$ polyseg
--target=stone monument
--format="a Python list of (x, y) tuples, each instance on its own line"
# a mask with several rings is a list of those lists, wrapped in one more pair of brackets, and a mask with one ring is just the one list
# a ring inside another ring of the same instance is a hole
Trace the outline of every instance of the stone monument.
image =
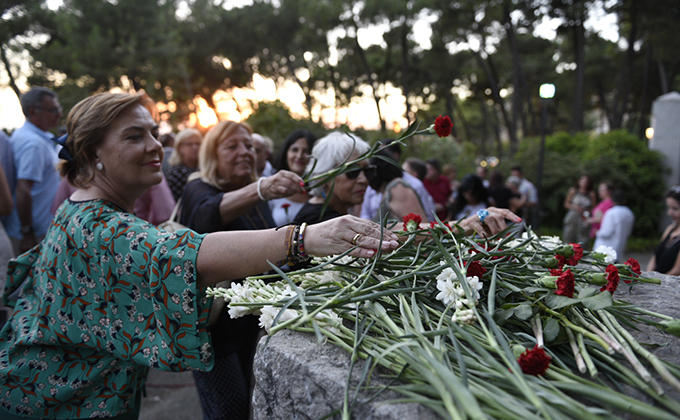
[[(340, 419), (348, 377), (350, 376), (349, 399), (354, 398), (354, 390), (360, 379), (364, 363), (360, 360), (349, 375), (350, 357), (347, 352), (329, 343), (317, 343), (314, 334), (284, 330), (270, 337), (265, 337), (260, 341), (254, 364), (256, 383), (253, 398), (253, 420), (293, 420)], [(442, 419), (438, 414), (426, 407), (412, 402), (389, 403), (404, 396), (391, 391), (375, 395), (381, 386), (388, 384), (389, 380), (375, 372), (371, 391), (362, 391), (356, 397), (351, 416), (352, 419), (372, 420), (430, 420)], [(658, 273), (646, 273), (662, 280), (662, 285), (640, 284), (630, 288), (621, 283), (614, 298), (676, 318), (680, 318), (680, 277), (668, 276)], [(680, 364), (680, 338), (668, 335), (649, 325), (641, 325), (639, 330), (631, 330), (631, 334), (652, 353), (671, 363)], [(665, 391), (673, 398), (680, 400), (680, 393), (662, 382)], [(634, 390), (626, 389), (630, 394), (641, 400), (651, 404), (652, 400)], [(622, 418), (632, 420), (647, 420), (624, 413), (616, 413)]]
[[(661, 96), (655, 100), (652, 106), (652, 121), (653, 135), (649, 142), (649, 149), (658, 151), (664, 155), (664, 164), (671, 171), (664, 174), (665, 188), (667, 192), (670, 186), (680, 184), (680, 126), (677, 125), (680, 118), (680, 93), (676, 92), (672, 92)], [(660, 228), (662, 230), (671, 223), (671, 219), (664, 213), (661, 219)]]

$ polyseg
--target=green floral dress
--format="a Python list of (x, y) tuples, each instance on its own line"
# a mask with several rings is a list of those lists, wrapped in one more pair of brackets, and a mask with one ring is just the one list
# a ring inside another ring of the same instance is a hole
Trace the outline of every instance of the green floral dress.
[(76, 202), (68, 200), (58, 210), (44, 242), (10, 262), (4, 300), (21, 285), (21, 291), (12, 316), (0, 333), (0, 415), (40, 418), (91, 418), (135, 415), (149, 368), (176, 371), (212, 368), (213, 360), (210, 338), (207, 329), (211, 301), (196, 284), (196, 257), (204, 236), (187, 229), (171, 233), (159, 229), (108, 202), (99, 200)]

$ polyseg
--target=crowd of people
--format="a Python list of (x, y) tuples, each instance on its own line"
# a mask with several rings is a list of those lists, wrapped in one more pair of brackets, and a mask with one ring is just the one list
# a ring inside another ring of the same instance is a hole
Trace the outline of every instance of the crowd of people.
[[(233, 320), (206, 295), (206, 287), (269, 271), (274, 263), (285, 269), (308, 263), (310, 257), (344, 253), (366, 259), (399, 246), (397, 234), (359, 215), (367, 190), (373, 186), (379, 214), (402, 215), (413, 210), (425, 216), (435, 203), (422, 197), (421, 180), (396, 167), (389, 177), (377, 178), (379, 159), (358, 159), (370, 146), (357, 137), (333, 131), (317, 141), (309, 131), (294, 131), (275, 159), (271, 140), (257, 134), (245, 123), (222, 121), (203, 134), (190, 128), (174, 135), (160, 135), (155, 103), (145, 94), (103, 93), (84, 99), (70, 110), (63, 136), (52, 135), (64, 115), (55, 92), (38, 86), (20, 97), (26, 123), (10, 137), (0, 136), (0, 216), (0, 255), (7, 266), (3, 300), (10, 314), (0, 333), (0, 417), (4, 419), (47, 418), (92, 418), (137, 419), (147, 370), (193, 371), (205, 419), (248, 419), (253, 356), (260, 329), (254, 316)], [(498, 232), (519, 218), (507, 209), (490, 208), (487, 217), (470, 216), (458, 221), (468, 234)], [(329, 183), (306, 185), (302, 175), (327, 173), (345, 162), (357, 161)], [(180, 222), (188, 228), (170, 232), (157, 226), (178, 209)], [(400, 202), (408, 196), (408, 207)]]
[[(20, 98), (27, 122), (7, 139), (0, 131), (0, 281), (5, 282), (3, 301), (12, 312), (0, 333), (0, 418), (137, 418), (147, 369), (192, 370), (205, 419), (248, 419), (253, 356), (261, 331), (255, 316), (232, 319), (205, 294), (206, 287), (270, 271), (274, 263), (286, 271), (308, 263), (309, 257), (337, 254), (350, 250), (350, 255), (369, 259), (380, 249), (388, 252), (398, 246), (398, 235), (376, 224), (386, 217), (399, 220), (411, 213), (421, 216), (424, 227), (437, 220), (458, 222), (468, 234), (492, 234), (529, 218), (539, 199), (535, 188), (517, 165), (506, 179), (499, 170), (489, 176), (485, 167), (458, 180), (455, 169), (432, 158), (426, 161), (413, 157), (402, 160), (400, 145), (385, 138), (383, 150), (369, 159), (359, 159), (371, 146), (357, 136), (333, 131), (320, 138), (305, 129), (292, 131), (276, 154), (271, 139), (255, 132), (247, 123), (220, 121), (204, 133), (192, 128), (161, 136), (154, 104), (146, 94), (103, 93), (86, 98), (69, 111), (64, 135), (57, 138), (50, 133), (64, 117), (56, 93), (36, 86)], [(565, 240), (622, 248), (634, 219), (621, 193), (606, 182), (600, 183), (598, 204), (588, 176), (581, 177), (566, 197)], [(680, 230), (680, 189), (673, 187), (666, 200), (674, 225), (667, 229), (648, 269), (680, 275)], [(303, 178), (324, 176), (347, 162), (353, 164), (326, 184), (305, 183)], [(177, 209), (179, 222), (187, 228), (171, 232), (156, 227), (173, 213)]]

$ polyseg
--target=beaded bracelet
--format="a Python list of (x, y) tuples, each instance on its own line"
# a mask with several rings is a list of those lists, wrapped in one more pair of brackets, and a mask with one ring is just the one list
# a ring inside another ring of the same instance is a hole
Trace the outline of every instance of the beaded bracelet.
[(301, 226), (300, 227), (300, 231), (298, 237), (298, 252), (300, 257), (305, 259), (308, 257), (305, 251), (304, 241), (304, 237), (307, 226), (307, 222), (303, 222)]
[(305, 252), (304, 247), (304, 229), (306, 229), (306, 223), (300, 226), (296, 226), (293, 235), (292, 246), (289, 253), (288, 257), (288, 261), (290, 265), (294, 265), (309, 260), (309, 258)]

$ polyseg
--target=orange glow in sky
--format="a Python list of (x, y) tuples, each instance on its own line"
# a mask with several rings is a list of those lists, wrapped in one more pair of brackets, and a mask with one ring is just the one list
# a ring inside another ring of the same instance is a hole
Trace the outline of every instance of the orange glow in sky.
[[(286, 105), (294, 118), (309, 118), (309, 113), (305, 106), (305, 96), (300, 87), (292, 81), (276, 83), (271, 79), (266, 79), (256, 73), (248, 87), (215, 92), (212, 98), (217, 110), (211, 109), (203, 98), (197, 96), (193, 99), (196, 111), (183, 123), (178, 128), (201, 126), (207, 128), (222, 120), (244, 121), (254, 112), (253, 105), (263, 101), (272, 102), (278, 99)], [(368, 129), (379, 129), (380, 125), (375, 102), (371, 97), (370, 88), (366, 87), (362, 96), (355, 97), (348, 106), (338, 107), (333, 91), (319, 92), (311, 92), (314, 99), (310, 117), (317, 122), (322, 122), (330, 130), (346, 123), (352, 130), (361, 127)], [(394, 87), (385, 87), (386, 97), (380, 103), (382, 114), (386, 121), (387, 128), (397, 130), (408, 125), (404, 117), (405, 101), (399, 89)], [(24, 119), (17, 96), (8, 88), (0, 88), (0, 128), (12, 130), (24, 125)], [(178, 108), (173, 101), (168, 104), (157, 103), (159, 112), (173, 112)], [(173, 129), (168, 125), (163, 128), (164, 132)], [(164, 120), (170, 120), (169, 116), (165, 113)]]

